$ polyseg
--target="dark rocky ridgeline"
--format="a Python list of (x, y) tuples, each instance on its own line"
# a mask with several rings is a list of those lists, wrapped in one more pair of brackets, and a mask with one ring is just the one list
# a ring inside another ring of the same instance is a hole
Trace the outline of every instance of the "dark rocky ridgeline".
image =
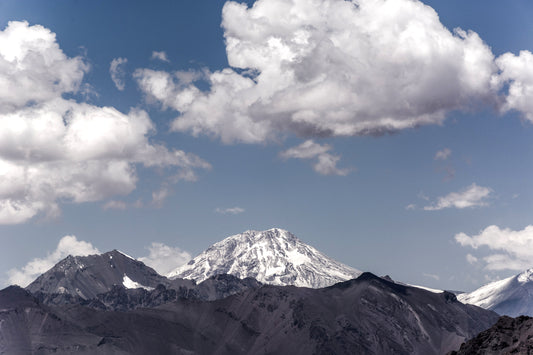
[[(196, 299), (182, 299), (177, 302), (167, 302), (155, 307), (134, 309), (127, 311), (105, 311), (78, 304), (44, 306), (28, 294), (24, 297), (9, 295), (14, 291), (8, 288), (0, 292), (12, 301), (5, 303), (0, 295), (1, 317), (5, 314), (27, 313), (26, 308), (35, 309), (44, 315), (30, 322), (24, 319), (14, 318), (7, 329), (2, 325), (0, 335), (4, 349), (19, 350), (39, 346), (41, 354), (55, 353), (77, 346), (93, 354), (112, 354), (116, 353), (141, 354), (387, 354), (443, 354), (458, 348), (461, 343), (490, 327), (499, 317), (493, 312), (458, 302), (453, 294), (447, 293), (436, 294), (420, 289), (396, 284), (365, 272), (360, 278), (322, 289), (299, 288), (292, 286), (263, 286), (259, 288), (250, 288), (232, 296), (213, 301), (203, 301)], [(40, 344), (51, 334), (62, 338), (54, 350)], [(57, 319), (53, 327), (44, 326), (50, 319)], [(17, 334), (26, 334), (26, 343)], [(70, 338), (58, 334), (74, 334)]]
[(533, 318), (526, 316), (521, 316), (516, 318), (512, 318), (507, 316), (501, 316), (498, 320), (492, 327), (480, 333), (476, 337), (461, 345), (460, 350), (451, 352), (450, 355), (464, 355), (469, 354), (473, 355), (480, 354), (488, 355), (495, 354), (533, 354)]
[(32, 294), (43, 304), (57, 306), (61, 305), (76, 304), (102, 310), (114, 310), (123, 311), (141, 308), (147, 308), (159, 306), (163, 304), (187, 299), (208, 301), (221, 299), (249, 289), (262, 287), (260, 283), (251, 277), (243, 280), (231, 275), (216, 275), (197, 285), (193, 281), (180, 279), (170, 280), (164, 284), (160, 284), (152, 290), (147, 290), (142, 288), (128, 289), (121, 285), (113, 285), (109, 291), (101, 293), (90, 299), (85, 299), (79, 296), (68, 293), (45, 293), (40, 291)]
[(127, 353), (111, 344), (101, 344), (102, 337), (87, 331), (84, 327), (68, 321), (61, 317), (52, 309), (42, 304), (27, 291), (17, 286), (11, 286), (0, 291), (0, 354), (12, 355), (43, 354), (125, 354)]

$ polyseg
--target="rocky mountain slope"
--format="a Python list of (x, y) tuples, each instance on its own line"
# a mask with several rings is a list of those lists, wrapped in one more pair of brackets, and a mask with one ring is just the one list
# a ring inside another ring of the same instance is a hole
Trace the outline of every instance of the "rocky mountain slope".
[(138, 288), (153, 289), (160, 284), (168, 285), (170, 280), (160, 275), (156, 271), (140, 262), (116, 250), (98, 255), (82, 256), (69, 256), (61, 261), (52, 268), (40, 276), (25, 288), (32, 293), (41, 292), (47, 294), (67, 294), (85, 299), (95, 298), (98, 294), (110, 291), (114, 285), (122, 285), (127, 288), (133, 289)]
[(268, 285), (255, 289), (250, 289), (226, 298), (209, 302), (183, 299), (156, 307), (135, 309), (128, 311), (102, 311), (81, 305), (44, 306), (23, 289), (13, 287), (0, 291), (0, 352), (18, 354), (28, 350), (41, 354), (72, 353), (72, 349), (90, 354), (208, 354), (355, 354), (441, 354), (457, 349), (462, 342), (492, 325), (499, 317), (493, 312), (458, 302), (453, 294), (445, 292), (437, 294), (420, 289), (396, 284), (365, 272), (359, 278), (321, 289), (273, 286)]
[(260, 282), (275, 285), (293, 285), (301, 287), (321, 288), (343, 281), (358, 277), (362, 272), (331, 259), (311, 246), (305, 244), (292, 234), (282, 229), (276, 228), (264, 231), (249, 231), (229, 237), (213, 245), (185, 265), (170, 273), (167, 277), (191, 279), (201, 282), (214, 275), (221, 274), (230, 274), (242, 279), (249, 277), (254, 278)]
[(490, 283), (470, 293), (461, 294), (457, 296), (461, 302), (476, 305), (486, 309), (492, 310), (501, 315), (507, 315), (513, 317), (524, 315), (533, 316), (533, 269), (529, 269), (517, 275), (498, 281)]
[(504, 316), (499, 319), (497, 323), (490, 328), (482, 332), (466, 343), (462, 344), (459, 351), (454, 351), (449, 355), (488, 355), (511, 354), (533, 354), (533, 318), (525, 316), (514, 318)]

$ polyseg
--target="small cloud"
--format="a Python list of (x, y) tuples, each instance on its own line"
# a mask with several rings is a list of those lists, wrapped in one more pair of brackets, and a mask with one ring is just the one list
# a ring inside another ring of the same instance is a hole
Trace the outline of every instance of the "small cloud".
[(490, 188), (478, 186), (474, 183), (460, 192), (453, 192), (443, 197), (439, 197), (436, 203), (424, 207), (424, 210), (431, 211), (439, 210), (447, 208), (455, 208), (460, 209), (478, 207), (486, 206), (489, 204), (487, 200), (492, 192)]
[(8, 276), (8, 280), (10, 284), (18, 285), (22, 287), (26, 287), (39, 276), (54, 266), (55, 264), (69, 255), (76, 256), (85, 256), (100, 253), (98, 249), (94, 247), (91, 243), (83, 241), (78, 241), (75, 236), (66, 236), (61, 238), (55, 250), (43, 258), (35, 258), (20, 269), (12, 269), (7, 272)]
[(153, 268), (162, 275), (166, 275), (177, 268), (183, 265), (187, 262), (192, 259), (191, 254), (176, 247), (171, 247), (162, 243), (154, 242), (148, 247), (149, 255), (145, 257), (138, 258), (138, 260)]
[(245, 212), (245, 209), (238, 207), (234, 207), (232, 208), (224, 208), (226, 209), (220, 208), (216, 208), (215, 211), (217, 213), (225, 215), (228, 214), (236, 215)]
[(430, 199), (424, 192), (420, 191), (417, 195), (417, 197), (426, 201), (429, 201)]
[(139, 199), (132, 203), (127, 203), (122, 201), (112, 200), (103, 205), (102, 208), (104, 210), (125, 210), (129, 208), (142, 208), (143, 204), (142, 200)]
[(327, 153), (331, 150), (331, 146), (327, 145), (328, 144), (322, 145), (316, 143), (312, 140), (307, 140), (301, 144), (280, 153), (280, 156), (284, 159), (289, 159), (293, 158), (298, 159), (317, 159), (312, 168), (318, 173), (322, 175), (333, 175), (346, 176), (350, 171), (350, 169), (341, 169), (336, 166), (341, 157)]
[(167, 187), (162, 187), (161, 189), (152, 193), (152, 199), (151, 204), (154, 206), (158, 208), (162, 207), (163, 204), (166, 199), (169, 195), (170, 191)]
[(431, 278), (438, 281), (439, 279), (440, 281), (440, 277), (438, 275), (426, 273), (423, 273), (423, 276), (430, 278)]
[(124, 210), (127, 208), (127, 204), (125, 202), (121, 201), (118, 201), (112, 200), (108, 202), (102, 207), (105, 210), (113, 209), (118, 210)]
[(123, 91), (125, 88), (125, 78), (126, 74), (124, 69), (124, 65), (128, 62), (126, 58), (116, 58), (111, 61), (109, 71), (112, 79), (114, 83), (118, 90)]
[(414, 204), (410, 204), (406, 206), (405, 209), (408, 210), (414, 210), (416, 209), (416, 205)]
[(467, 253), (466, 258), (468, 262), (469, 263), (473, 265), (474, 264), (478, 262), (478, 258), (472, 255), (472, 254), (468, 254)]
[(451, 154), (453, 152), (448, 148), (444, 148), (444, 149), (437, 151), (437, 153), (435, 155), (434, 160), (447, 160)]
[(153, 51), (152, 54), (151, 59), (155, 60), (159, 60), (165, 62), (170, 62), (165, 51)]

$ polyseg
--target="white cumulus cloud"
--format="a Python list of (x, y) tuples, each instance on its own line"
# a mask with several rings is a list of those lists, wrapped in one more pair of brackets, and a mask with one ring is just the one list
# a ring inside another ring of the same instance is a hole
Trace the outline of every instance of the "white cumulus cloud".
[(61, 238), (55, 250), (43, 258), (35, 258), (19, 269), (12, 269), (7, 272), (9, 283), (25, 287), (43, 273), (47, 271), (55, 265), (55, 264), (69, 255), (76, 256), (86, 256), (100, 253), (98, 249), (94, 247), (91, 243), (77, 240), (76, 236), (66, 236)]
[(324, 175), (337, 175), (346, 176), (350, 171), (350, 169), (341, 169), (336, 166), (341, 157), (328, 153), (332, 148), (328, 144), (321, 145), (311, 140), (307, 140), (299, 145), (288, 149), (280, 153), (280, 156), (285, 159), (295, 158), (298, 159), (317, 159), (312, 168), (318, 173)]
[[(474, 249), (485, 247), (495, 253), (482, 258), (485, 264), (485, 268), (489, 270), (522, 270), (533, 267), (533, 226), (529, 225), (522, 230), (514, 230), (507, 228), (501, 228), (495, 225), (491, 225), (483, 230), (477, 235), (470, 236), (464, 233), (455, 234), (455, 239), (462, 247), (470, 247)], [(468, 254), (466, 259), (472, 263), (479, 259)]]
[(165, 146), (151, 143), (150, 138), (155, 132), (155, 126), (145, 111), (134, 109), (125, 114), (112, 107), (100, 107), (62, 97), (66, 93), (76, 93), (88, 67), (80, 57), (68, 58), (62, 51), (56, 41), (54, 33), (39, 25), (31, 26), (26, 22), (10, 22), (0, 34), (0, 224), (12, 224), (24, 222), (39, 214), (54, 216), (60, 214), (59, 200), (78, 203), (102, 200), (118, 195), (126, 195), (135, 190), (138, 178), (135, 168), (139, 165), (149, 168), (157, 168), (172, 176), (175, 182), (180, 179), (195, 180), (197, 169), (209, 169), (210, 165), (195, 155), (178, 150), (169, 150)]
[(127, 62), (127, 58), (116, 58), (111, 61), (109, 71), (112, 79), (114, 83), (118, 90), (123, 91), (125, 88), (125, 78), (126, 74), (124, 66)]
[(525, 50), (520, 52), (518, 56), (511, 53), (506, 53), (497, 58), (496, 63), (501, 72), (495, 79), (500, 87), (508, 83), (508, 93), (505, 99), (503, 106), (501, 107), (502, 111), (516, 110), (522, 113), (529, 121), (533, 121), (533, 54), (529, 51)]
[(237, 142), (258, 143), (277, 138), (288, 132), (303, 136), (344, 136), (378, 134), (422, 125), (442, 123), (448, 111), (470, 107), (479, 102), (494, 99), (494, 75), (498, 70), (491, 50), (475, 32), (458, 29), (451, 32), (442, 25), (436, 12), (418, 0), (362, 0), (356, 1), (334, 0), (257, 0), (251, 8), (245, 4), (229, 1), (223, 6), (222, 21), (229, 67), (219, 71), (198, 73), (196, 80), (206, 80), (211, 89), (203, 91), (192, 81), (181, 80), (176, 74), (144, 69), (135, 72), (139, 85), (148, 97), (181, 113), (172, 124), (172, 130), (190, 132), (194, 135), (205, 134), (218, 137), (225, 143)]
[(424, 207), (424, 210), (433, 211), (448, 208), (455, 208), (460, 209), (478, 207), (486, 206), (489, 204), (488, 199), (493, 191), (490, 188), (479, 186), (474, 183), (473, 184), (459, 192), (453, 192), (443, 197), (439, 197), (435, 203)]
[(187, 262), (192, 259), (191, 254), (176, 247), (171, 247), (161, 243), (153, 242), (149, 248), (148, 246), (149, 256), (138, 258), (138, 260), (153, 268), (161, 275), (166, 275), (175, 269), (183, 265)]

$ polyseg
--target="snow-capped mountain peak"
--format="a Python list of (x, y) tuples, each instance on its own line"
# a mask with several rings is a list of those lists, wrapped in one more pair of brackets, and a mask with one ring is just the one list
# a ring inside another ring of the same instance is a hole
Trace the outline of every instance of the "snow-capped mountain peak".
[(213, 245), (189, 262), (170, 273), (167, 277), (176, 278), (187, 278), (201, 282), (214, 275), (221, 274), (231, 274), (240, 278), (252, 277), (261, 282), (277, 285), (293, 285), (303, 287), (319, 288), (329, 286), (338, 282), (358, 277), (362, 272), (335, 261), (312, 247), (302, 242), (290, 232), (277, 228), (264, 231), (251, 230), (227, 238)]
[(461, 294), (456, 297), (463, 303), (473, 304), (483, 308), (492, 310), (502, 315), (516, 316), (523, 315), (533, 316), (533, 268), (525, 271), (517, 275), (487, 284), (472, 292)]

